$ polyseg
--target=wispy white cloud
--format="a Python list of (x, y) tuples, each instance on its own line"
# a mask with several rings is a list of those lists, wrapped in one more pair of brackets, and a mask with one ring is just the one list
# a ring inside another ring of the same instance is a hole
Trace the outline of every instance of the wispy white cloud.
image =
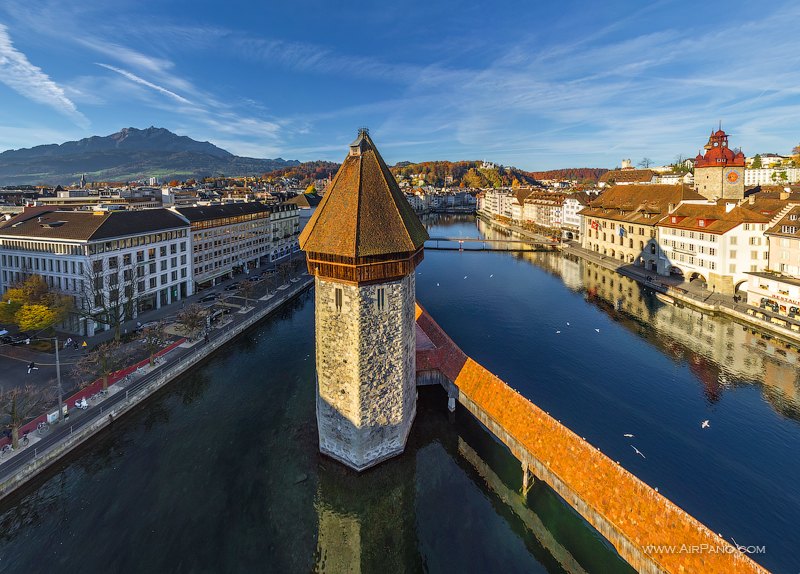
[(191, 105), (192, 102), (176, 93), (163, 87), (142, 78), (126, 70), (104, 63), (95, 63), (99, 66), (115, 72), (136, 83), (145, 86), (171, 98), (180, 103)]
[(65, 95), (64, 90), (37, 66), (31, 63), (23, 53), (16, 49), (8, 33), (7, 27), (0, 23), (0, 81), (23, 96), (34, 101), (48, 106), (65, 115), (80, 127), (88, 127), (89, 121), (77, 108), (73, 102)]

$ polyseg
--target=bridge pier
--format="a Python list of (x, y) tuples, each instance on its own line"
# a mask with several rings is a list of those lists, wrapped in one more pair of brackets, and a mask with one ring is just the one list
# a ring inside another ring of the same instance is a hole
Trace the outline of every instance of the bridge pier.
[(534, 477), (532, 472), (531, 472), (527, 462), (523, 461), (521, 464), (522, 468), (522, 494), (523, 498), (527, 499), (527, 495), (534, 481)]

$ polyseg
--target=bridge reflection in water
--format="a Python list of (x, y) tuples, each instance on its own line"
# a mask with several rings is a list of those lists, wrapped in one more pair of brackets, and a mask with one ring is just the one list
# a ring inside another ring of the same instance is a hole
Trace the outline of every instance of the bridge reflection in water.
[[(462, 352), (431, 317), (418, 305), (417, 310), (418, 349), (417, 354), (418, 385), (440, 384), (447, 389), (449, 397), (456, 400), (502, 442), (522, 464), (523, 492), (527, 491), (530, 472), (556, 492), (616, 548), (621, 556), (639, 572), (654, 573), (702, 572), (710, 574), (728, 574), (734, 572), (767, 572), (763, 568), (722, 538), (572, 432)], [(711, 551), (691, 553), (671, 552), (668, 547), (679, 548), (685, 546), (691, 548), (711, 548)]]

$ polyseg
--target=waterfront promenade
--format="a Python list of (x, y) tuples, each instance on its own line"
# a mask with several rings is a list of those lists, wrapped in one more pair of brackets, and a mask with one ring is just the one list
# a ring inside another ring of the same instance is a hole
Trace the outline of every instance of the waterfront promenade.
[(419, 384), (442, 384), (448, 392), (449, 397), (462, 405), (508, 448), (522, 464), (524, 493), (529, 483), (529, 473), (546, 483), (607, 539), (627, 562), (640, 572), (653, 573), (701, 572), (711, 574), (730, 574), (736, 572), (768, 572), (742, 552), (687, 513), (528, 400), (492, 373), (466, 355), (421, 307), (417, 305), (417, 368)]
[[(192, 342), (181, 339), (161, 351), (156, 366), (149, 367), (146, 360), (115, 373), (111, 380), (108, 394), (104, 397), (97, 396), (99, 380), (65, 400), (70, 409), (70, 417), (61, 423), (53, 423), (45, 435), (36, 430), (37, 424), (45, 419), (44, 413), (20, 428), (20, 436), (29, 431), (30, 444), (4, 456), (0, 464), (0, 498), (4, 497), (70, 452), (167, 384), (207, 358), (213, 353), (311, 286), (314, 280), (303, 272), (262, 297), (250, 299), (248, 307), (230, 315), (228, 320), (209, 332), (207, 340)], [(95, 396), (87, 410), (73, 409), (76, 399)]]
[[(601, 266), (637, 281), (655, 291), (668, 295), (676, 300), (707, 312), (724, 314), (740, 322), (746, 323), (753, 330), (777, 336), (790, 341), (800, 346), (800, 321), (791, 320), (785, 316), (735, 300), (732, 296), (707, 290), (698, 283), (687, 281), (679, 277), (657, 275), (653, 272), (583, 248), (575, 241), (565, 241), (559, 245), (563, 253), (572, 255)], [(512, 232), (536, 242), (541, 242), (544, 237), (515, 225), (502, 223), (483, 216), (480, 218), (490, 226)], [(788, 326), (773, 322), (780, 321)]]

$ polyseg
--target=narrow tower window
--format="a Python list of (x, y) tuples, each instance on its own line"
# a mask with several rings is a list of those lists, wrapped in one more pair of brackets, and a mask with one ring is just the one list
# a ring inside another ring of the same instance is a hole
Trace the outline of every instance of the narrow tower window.
[(378, 311), (383, 311), (385, 308), (385, 287), (378, 287), (376, 294), (376, 307)]
[(337, 312), (341, 311), (342, 307), (342, 299), (343, 295), (342, 293), (342, 289), (337, 287), (336, 289), (335, 287), (335, 307)]

